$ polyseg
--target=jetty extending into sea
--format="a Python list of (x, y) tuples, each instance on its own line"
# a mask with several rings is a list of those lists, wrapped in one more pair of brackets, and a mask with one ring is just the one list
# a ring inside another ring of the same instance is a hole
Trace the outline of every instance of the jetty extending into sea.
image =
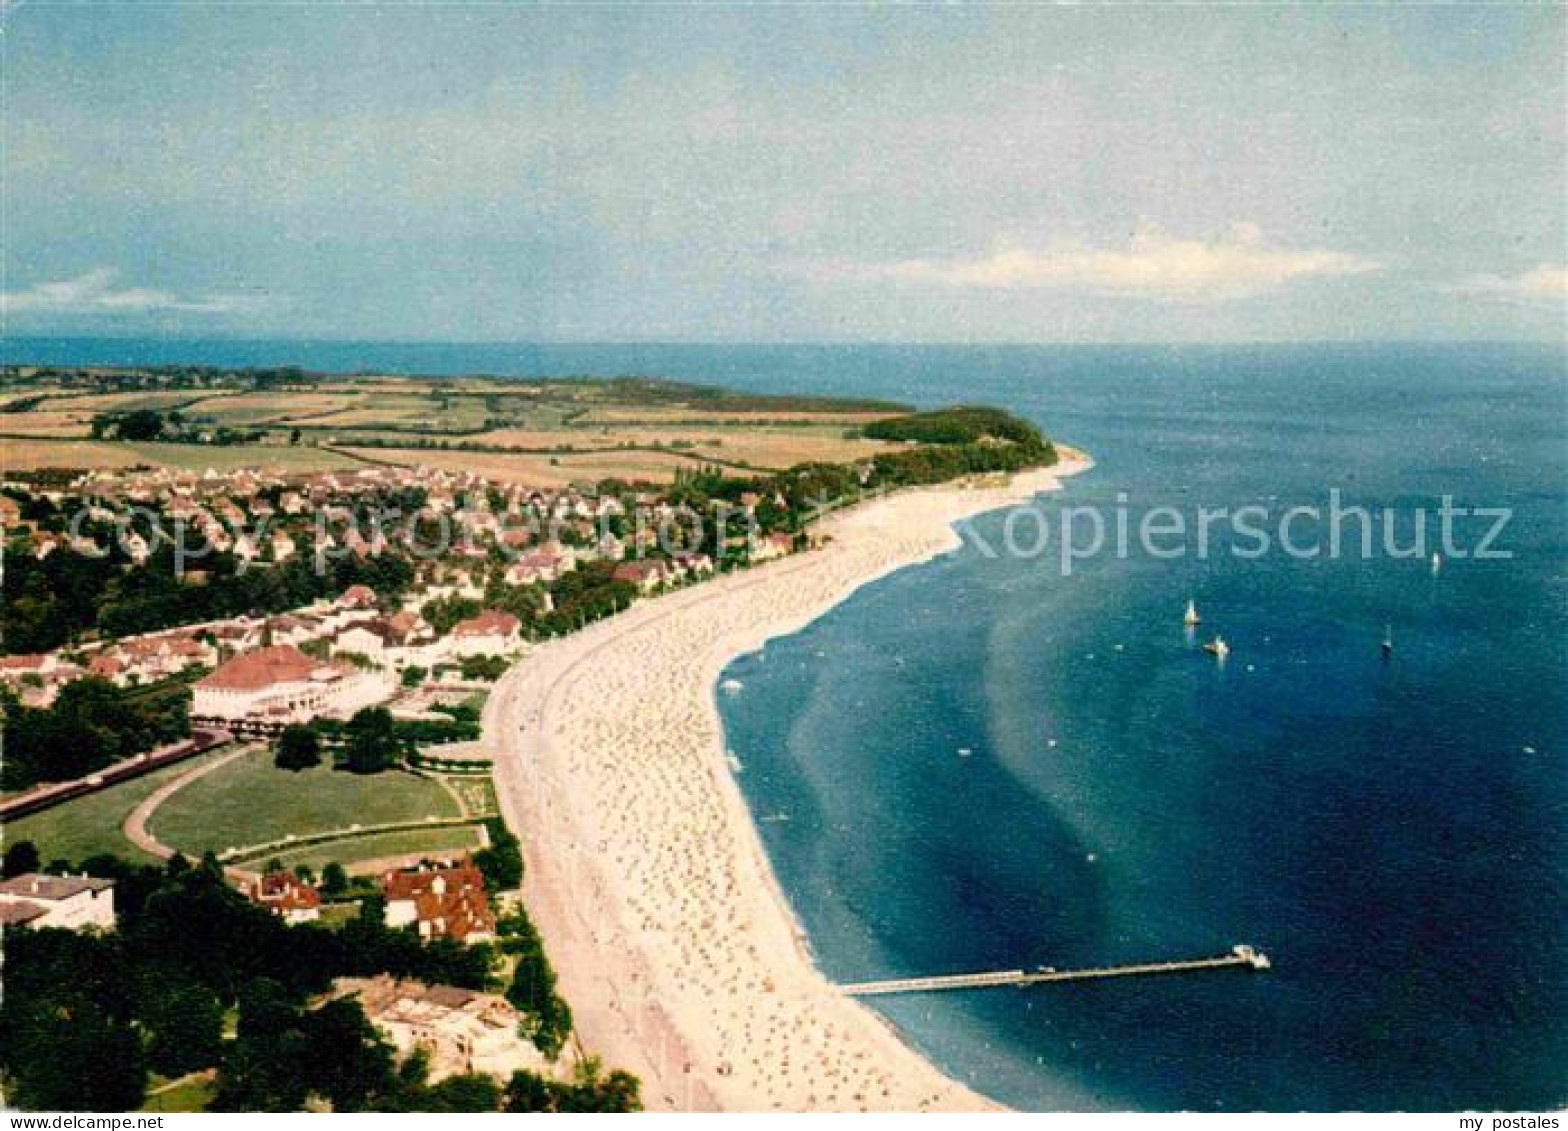
[(1025, 987), (1046, 983), (1080, 981), (1107, 978), (1174, 974), (1237, 967), (1261, 971), (1269, 969), (1271, 964), (1267, 955), (1246, 944), (1240, 944), (1224, 955), (1204, 958), (1066, 970), (1043, 967), (1030, 971), (1020, 969), (891, 979), (839, 985), (840, 991), (855, 997), (1001, 987)]

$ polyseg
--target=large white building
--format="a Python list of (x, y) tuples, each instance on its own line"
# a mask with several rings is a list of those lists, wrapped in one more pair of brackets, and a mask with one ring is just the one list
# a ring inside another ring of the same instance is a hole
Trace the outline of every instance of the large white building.
[(87, 876), (57, 876), (35, 873), (27, 873), (0, 882), (0, 922), (7, 926), (53, 927), (74, 930), (93, 928), (112, 930), (116, 923), (114, 904), (114, 881)]
[(386, 1035), (403, 1056), (422, 1048), (429, 1056), (429, 1078), (433, 1081), (461, 1073), (487, 1073), (506, 1080), (519, 1068), (553, 1076), (555, 1068), (529, 1040), (520, 1035), (521, 1015), (502, 997), (446, 985), (428, 985), (381, 976), (367, 979), (339, 979), (335, 984), (336, 994), (358, 996), (368, 1020)]
[(521, 642), (520, 623), (516, 616), (496, 610), (485, 610), (479, 614), (456, 624), (449, 637), (452, 654), (457, 657), (502, 655), (518, 648)]
[(326, 662), (310, 657), (292, 645), (279, 645), (250, 651), (226, 662), (194, 686), (192, 718), (219, 723), (276, 723), (304, 722), (321, 715), (345, 717), (364, 707), (384, 701), (394, 690), (385, 674), (363, 670), (350, 664)]

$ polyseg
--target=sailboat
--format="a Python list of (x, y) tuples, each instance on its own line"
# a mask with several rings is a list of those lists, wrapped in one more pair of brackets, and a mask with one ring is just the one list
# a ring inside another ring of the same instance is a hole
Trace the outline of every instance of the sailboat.
[(1392, 653), (1394, 645), (1392, 639), (1391, 625), (1385, 625), (1385, 634), (1381, 644), (1381, 648), (1382, 654), (1386, 657)]
[(1434, 576), (1440, 571), (1442, 564), (1442, 559), (1440, 553), (1433, 553), (1431, 561), (1431, 571)]
[(1222, 660), (1228, 656), (1230, 648), (1220, 635), (1216, 635), (1212, 642), (1202, 645), (1203, 650)]
[(1186, 608), (1183, 620), (1184, 625), (1188, 627), (1193, 627), (1199, 624), (1201, 619), (1195, 605), (1195, 601), (1189, 599)]

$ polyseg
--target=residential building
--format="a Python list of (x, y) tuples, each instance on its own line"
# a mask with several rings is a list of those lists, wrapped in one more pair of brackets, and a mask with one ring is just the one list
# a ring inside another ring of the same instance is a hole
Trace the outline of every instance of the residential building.
[(454, 626), (450, 635), (450, 646), (452, 654), (457, 657), (501, 655), (516, 649), (521, 642), (520, 623), (516, 616), (496, 610), (486, 610), (477, 615), (462, 621)]
[(322, 900), (316, 889), (288, 871), (272, 871), (242, 886), (242, 892), (253, 902), (291, 924), (320, 920)]
[(334, 985), (335, 996), (357, 996), (368, 1020), (385, 1034), (403, 1057), (421, 1048), (429, 1056), (429, 1079), (433, 1082), (455, 1074), (486, 1073), (507, 1081), (519, 1068), (546, 1075), (554, 1073), (554, 1067), (532, 1043), (520, 1035), (521, 1014), (502, 997), (448, 985), (430, 985), (383, 976), (365, 979), (338, 979)]
[(0, 915), (8, 926), (24, 924), (35, 927), (55, 927), (72, 930), (95, 928), (109, 930), (115, 928), (114, 881), (87, 876), (55, 876), (38, 873), (27, 873), (0, 882)]
[(454, 864), (421, 865), (417, 868), (385, 872), (382, 879), (386, 924), (391, 927), (413, 927), (421, 938), (448, 938), (467, 943), (494, 939), (496, 920), (489, 906), (482, 873), (468, 859)]

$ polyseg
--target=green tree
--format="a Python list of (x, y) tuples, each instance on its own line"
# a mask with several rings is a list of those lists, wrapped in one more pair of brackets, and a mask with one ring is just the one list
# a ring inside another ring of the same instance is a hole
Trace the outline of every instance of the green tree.
[(485, 821), (485, 826), (490, 842), (489, 846), (474, 855), (473, 861), (485, 877), (486, 887), (493, 893), (517, 888), (521, 883), (524, 864), (519, 841), (501, 818), (491, 818)]
[(175, 987), (155, 995), (143, 1011), (143, 1022), (150, 1034), (148, 1057), (150, 1068), (164, 1076), (175, 1077), (214, 1065), (220, 1060), (223, 1042), (223, 1010), (215, 995), (204, 987), (192, 984)]
[(327, 1003), (305, 1017), (304, 1032), (310, 1051), (307, 1069), (311, 1089), (331, 1101), (335, 1111), (361, 1110), (374, 1097), (388, 1092), (394, 1087), (393, 1057), (392, 1048), (366, 1018), (358, 1000), (340, 998)]
[(38, 871), (40, 864), (39, 852), (31, 840), (19, 840), (5, 849), (3, 864), (3, 876), (7, 878)]
[(314, 728), (306, 724), (293, 723), (286, 726), (280, 735), (275, 754), (275, 766), (280, 769), (295, 772), (318, 766), (321, 761), (319, 738)]
[(367, 707), (356, 713), (344, 728), (344, 743), (339, 758), (339, 765), (353, 773), (372, 774), (386, 770), (398, 761), (400, 754), (395, 725), (389, 710), (384, 707)]
[(210, 1109), (218, 1111), (299, 1111), (303, 1106), (309, 1090), (304, 1071), (311, 1051), (300, 1027), (300, 1009), (280, 983), (265, 977), (252, 980), (242, 987), (239, 997), (239, 1022), (237, 1036), (225, 1056), (217, 1076), (217, 1088)]
[(502, 1089), (493, 1077), (482, 1073), (451, 1076), (412, 1095), (405, 1104), (409, 1111), (448, 1113), (493, 1113), (501, 1109)]
[(321, 890), (324, 894), (332, 896), (340, 895), (348, 889), (348, 878), (345, 870), (342, 865), (335, 861), (330, 861), (324, 865), (321, 875)]
[(144, 441), (156, 439), (163, 430), (164, 422), (159, 413), (148, 409), (139, 409), (127, 413), (118, 419), (118, 435), (120, 439), (132, 441)]
[(50, 1008), (37, 1010), (14, 1026), (10, 1017), (3, 1036), (10, 1080), (8, 1091), (16, 1106), (34, 1110), (77, 1111), (132, 1111), (143, 1103), (147, 1071), (141, 1041), (128, 1022), (110, 1016), (85, 998), (63, 994)]
[(555, 1093), (547, 1080), (537, 1074), (523, 1070), (517, 1070), (511, 1078), (506, 1089), (506, 1111), (512, 1113), (546, 1113), (555, 1111)]

